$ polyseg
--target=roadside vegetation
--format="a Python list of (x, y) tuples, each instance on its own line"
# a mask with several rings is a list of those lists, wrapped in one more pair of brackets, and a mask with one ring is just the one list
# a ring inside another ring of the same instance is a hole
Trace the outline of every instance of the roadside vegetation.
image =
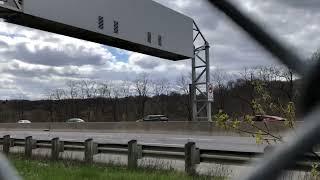
[[(296, 108), (297, 100), (300, 96), (301, 91), (300, 87), (301, 83), (299, 77), (296, 77), (293, 72), (289, 70), (283, 71), (279, 71), (279, 69), (272, 67), (264, 68), (256, 69), (247, 74), (247, 83), (250, 85), (252, 94), (247, 103), (251, 110), (251, 113), (243, 114), (240, 116), (236, 116), (233, 114), (240, 114), (244, 112), (234, 113), (230, 113), (221, 106), (218, 112), (213, 117), (213, 121), (217, 126), (226, 130), (234, 131), (251, 136), (255, 139), (257, 144), (267, 144), (273, 146), (279, 144), (286, 143), (286, 141), (280, 132), (272, 131), (272, 121), (261, 121), (260, 126), (255, 120), (255, 116), (274, 115), (284, 118), (283, 125), (292, 131), (292, 135), (294, 136), (296, 127), (297, 116), (301, 113)], [(283, 179), (313, 179), (315, 180), (320, 179), (319, 163), (309, 162), (311, 168), (310, 172), (298, 174), (297, 172), (293, 173), (289, 173), (284, 176)], [(286, 87), (280, 84), (279, 89), (283, 89), (286, 95), (286, 99), (284, 96), (279, 96), (279, 92), (275, 92), (274, 87), (270, 86), (270, 83), (276, 83), (282, 81), (287, 82)], [(319, 154), (317, 150), (310, 152), (318, 158), (319, 158)]]
[(20, 175), (26, 180), (92, 180), (104, 180), (108, 179), (117, 180), (144, 180), (142, 179), (151, 180), (206, 180), (221, 180), (225, 178), (216, 178), (203, 176), (193, 177), (187, 176), (186, 174), (177, 172), (172, 170), (168, 171), (161, 170), (147, 169), (128, 170), (127, 168), (118, 166), (105, 166), (96, 164), (90, 165), (85, 164), (78, 162), (63, 161), (55, 162), (43, 160), (28, 160), (18, 156), (14, 156), (10, 158), (13, 164), (17, 169)]

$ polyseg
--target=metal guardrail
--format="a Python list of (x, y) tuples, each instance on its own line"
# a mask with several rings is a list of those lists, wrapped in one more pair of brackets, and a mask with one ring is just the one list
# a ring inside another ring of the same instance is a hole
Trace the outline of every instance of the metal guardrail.
[[(93, 163), (93, 156), (99, 154), (105, 154), (128, 155), (128, 164), (129, 168), (138, 168), (138, 160), (147, 157), (163, 159), (185, 160), (185, 172), (191, 175), (196, 174), (196, 166), (201, 163), (210, 163), (230, 165), (245, 165), (253, 160), (261, 158), (265, 153), (249, 152), (231, 151), (202, 149), (197, 148), (195, 143), (189, 142), (183, 146), (171, 145), (155, 145), (139, 144), (134, 140), (127, 143), (119, 144), (111, 143), (97, 143), (90, 139), (83, 142), (60, 140), (58, 137), (51, 140), (40, 140), (32, 139), (32, 137), (27, 137), (24, 139), (19, 139), (11, 138), (7, 135), (0, 139), (0, 143), (3, 147), (3, 151), (5, 154), (9, 154), (12, 147), (24, 147), (25, 155), (27, 158), (31, 158), (33, 149), (51, 149), (51, 156), (52, 160), (58, 160), (62, 152), (68, 151), (77, 152), (84, 152), (84, 160), (88, 163)], [(297, 164), (290, 169), (306, 171), (312, 169), (312, 162), (320, 162), (320, 160), (311, 154), (305, 154)]]

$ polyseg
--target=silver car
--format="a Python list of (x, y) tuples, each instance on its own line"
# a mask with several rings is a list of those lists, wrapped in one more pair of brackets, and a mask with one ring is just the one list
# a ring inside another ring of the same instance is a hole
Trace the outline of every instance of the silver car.
[(82, 119), (78, 118), (73, 118), (69, 119), (65, 122), (68, 123), (84, 123), (86, 122)]
[(20, 120), (16, 123), (21, 124), (30, 124), (32, 122), (28, 120)]

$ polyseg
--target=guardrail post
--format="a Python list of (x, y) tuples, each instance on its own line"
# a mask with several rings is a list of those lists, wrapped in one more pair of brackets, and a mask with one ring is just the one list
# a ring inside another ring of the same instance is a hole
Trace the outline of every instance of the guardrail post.
[(32, 142), (32, 149), (37, 149), (37, 140), (33, 139)]
[(51, 151), (51, 159), (54, 160), (54, 161), (59, 159), (60, 147), (60, 143), (59, 138), (53, 138), (51, 144), (52, 142)]
[(64, 141), (60, 141), (59, 150), (60, 152), (64, 152)]
[(138, 166), (138, 157), (139, 159), (138, 145), (136, 140), (133, 140), (128, 142), (128, 168), (131, 169), (136, 169)]
[(31, 158), (32, 156), (33, 143), (32, 136), (29, 136), (25, 138), (25, 155), (27, 158)]
[(138, 159), (142, 159), (143, 157), (143, 152), (142, 147), (143, 149), (142, 145), (138, 145), (137, 148), (137, 152), (138, 156), (137, 154), (138, 158)]
[(10, 148), (11, 144), (10, 146), (11, 142), (10, 135), (5, 135), (3, 138), (3, 153), (6, 155), (8, 155), (10, 151)]
[(197, 154), (196, 145), (194, 142), (187, 142), (189, 143), (185, 144), (185, 172), (189, 175), (193, 176), (196, 175)]
[(10, 147), (14, 147), (15, 145), (15, 140), (16, 139), (12, 138), (10, 140)]
[(93, 163), (93, 159), (95, 152), (96, 152), (95, 147), (93, 140), (94, 139), (87, 139), (85, 142), (85, 153), (84, 151), (85, 157), (85, 161), (88, 163)]
[(198, 148), (196, 148), (195, 152), (195, 156), (194, 163), (196, 164), (200, 164), (201, 162), (201, 158), (200, 149)]

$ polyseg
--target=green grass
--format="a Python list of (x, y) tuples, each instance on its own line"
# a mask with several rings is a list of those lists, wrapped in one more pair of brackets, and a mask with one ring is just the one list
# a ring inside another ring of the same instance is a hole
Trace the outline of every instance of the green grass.
[(195, 179), (204, 180), (214, 179), (216, 178), (202, 177), (190, 177), (183, 173), (172, 171), (150, 170), (151, 169), (145, 170), (140, 169), (136, 170), (128, 170), (124, 167), (110, 166), (90, 165), (86, 165), (81, 163), (73, 162), (53, 162), (42, 160), (27, 160), (20, 157), (10, 157), (11, 160), (18, 171), (23, 178), (27, 180), (109, 180), (107, 179), (116, 180), (178, 180), (197, 180)]

